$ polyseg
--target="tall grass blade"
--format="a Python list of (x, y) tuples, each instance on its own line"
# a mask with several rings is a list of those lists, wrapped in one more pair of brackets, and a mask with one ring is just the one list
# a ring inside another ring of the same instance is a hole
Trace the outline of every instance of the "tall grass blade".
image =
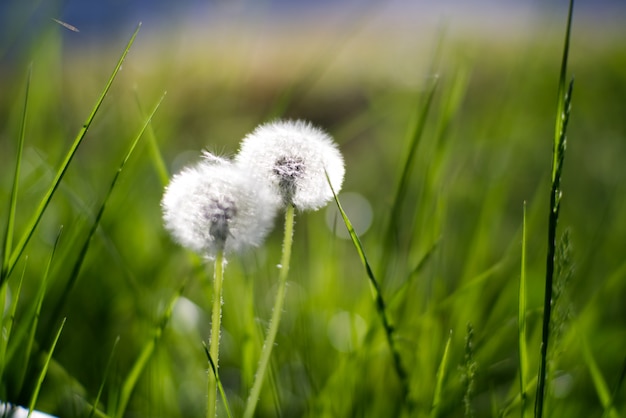
[(108, 201), (127, 162), (131, 156), (147, 127), (150, 123), (154, 115), (165, 97), (165, 92), (159, 100), (145, 121), (140, 130), (132, 142), (113, 177), (108, 190), (99, 209), (85, 241), (82, 246), (67, 283), (63, 292), (51, 316), (52, 320), (60, 316), (60, 313), (68, 298), (77, 280), (84, 261), (89, 249), (92, 239), (96, 232), (106, 207)]
[(327, 181), (332, 192), (339, 211), (345, 224), (351, 239), (356, 249), (368, 277), (372, 294), (374, 298), (376, 310), (381, 320), (387, 341), (392, 355), (394, 367), (400, 381), (402, 388), (403, 400), (408, 400), (409, 391), (408, 380), (408, 375), (402, 363), (400, 355), (395, 343), (394, 336), (394, 329), (389, 320), (385, 302), (383, 298), (380, 286), (369, 263), (362, 244), (340, 202), (331, 184), (330, 180), (327, 175)]
[(442, 402), (442, 393), (443, 383), (446, 371), (448, 361), (449, 353), (452, 337), (452, 331), (450, 331), (449, 336), (447, 340), (442, 359), (437, 372), (436, 384), (430, 416), (432, 418), (437, 417), (439, 408)]
[[(25, 264), (13, 298), (11, 302), (11, 307), (8, 318), (3, 317), (1, 322), (2, 332), (0, 340), (0, 395), (5, 399), (6, 391), (7, 389), (4, 385), (4, 379), (3, 379), (5, 367), (9, 362), (11, 356), (6, 354), (9, 341), (11, 340), (13, 327), (19, 299), (21, 291), (27, 263)], [(6, 299), (6, 287), (3, 286), (2, 297)], [(4, 313), (5, 309), (1, 312)]]
[(612, 396), (608, 384), (607, 384), (588, 344), (586, 336), (582, 330), (578, 329), (578, 332), (582, 349), (583, 357), (591, 376), (592, 381), (597, 393), (599, 399), (604, 409), (604, 413), (603, 416), (607, 416), (611, 418), (619, 418), (620, 415), (613, 405), (612, 402)]
[(46, 266), (39, 290), (37, 295), (35, 309), (29, 320), (30, 321), (29, 328), (30, 329), (25, 349), (21, 354), (23, 357), (23, 361), (21, 369), (22, 373), (17, 385), (18, 391), (17, 389), (18, 394), (22, 389), (23, 382), (26, 376), (28, 368), (28, 364), (35, 341), (35, 335), (38, 326), (44, 299), (46, 292), (47, 285), (50, 269), (63, 229), (61, 226), (58, 233), (52, 250)]
[(46, 209), (65, 174), (78, 148), (85, 136), (102, 103), (118, 73), (136, 37), (141, 26), (141, 22), (135, 30), (112, 73), (94, 107), (75, 138), (73, 143), (62, 163), (52, 182), (27, 225), (23, 235), (11, 254), (9, 260), (3, 268), (0, 277), (0, 285), (2, 285), (12, 271), (39, 223)]
[(46, 357), (44, 364), (31, 397), (29, 404), (29, 410), (28, 417), (30, 417), (33, 411), (42, 385), (46, 375), (55, 348), (64, 326), (67, 318), (64, 318), (58, 330), (51, 346)]
[[(157, 142), (156, 136), (154, 132), (154, 128), (152, 124), (149, 124), (147, 128), (147, 133), (150, 152), (155, 169), (162, 185), (165, 187), (169, 181), (170, 175), (163, 157)], [(135, 95), (138, 107), (143, 118), (146, 118), (145, 112), (137, 95)]]
[(32, 63), (28, 69), (23, 110), (22, 115), (20, 131), (17, 150), (15, 170), (14, 175), (10, 199), (9, 213), (7, 219), (7, 224), (3, 249), (2, 254), (3, 254), (0, 281), (0, 286), (4, 286), (4, 280), (5, 274), (8, 270), (9, 263), (14, 231), (16, 204), (17, 200), (19, 179), (21, 168), (21, 163), (27, 122), (28, 108), (28, 104), (30, 93), (30, 89), (32, 74)]
[(391, 252), (390, 249), (395, 247), (394, 240), (399, 226), (397, 223), (401, 217), (402, 199), (406, 195), (410, 176), (415, 162), (416, 152), (421, 141), (425, 127), (434, 99), (438, 84), (438, 78), (435, 78), (427, 93), (426, 98), (420, 113), (416, 116), (411, 126), (409, 133), (409, 146), (406, 155), (406, 159), (403, 165), (398, 184), (391, 207), (390, 215), (384, 237), (382, 246), (383, 250), (383, 257), (381, 261), (382, 274), (385, 275)]
[(135, 388), (136, 384), (153, 354), (167, 324), (171, 316), (176, 302), (183, 292), (185, 283), (180, 288), (169, 302), (159, 322), (153, 330), (153, 336), (144, 346), (139, 356), (130, 370), (121, 387), (119, 398), (119, 403), (114, 417), (121, 418), (124, 416), (130, 397)]
[(108, 375), (117, 346), (121, 337), (117, 336), (114, 343), (105, 368), (101, 384), (100, 385), (95, 399), (91, 410), (89, 414), (89, 418), (93, 418), (96, 413), (97, 409)]
[(543, 416), (547, 361), (547, 357), (550, 329), (550, 320), (552, 305), (552, 296), (556, 250), (556, 233), (560, 206), (561, 192), (560, 186), (566, 143), (566, 133), (571, 107), (571, 98), (573, 86), (573, 79), (570, 83), (566, 93), (565, 87), (574, 0), (570, 0), (568, 13), (568, 17), (558, 89), (557, 116), (556, 120), (552, 167), (550, 205), (548, 224), (548, 248), (547, 253), (543, 319), (540, 364), (538, 379), (537, 393), (535, 401), (535, 417), (539, 418)]
[(217, 383), (217, 387), (220, 393), (228, 418), (232, 418), (232, 416), (227, 398), (221, 381), (219, 377), (218, 371), (210, 353), (208, 348), (204, 342), (203, 343), (204, 350), (210, 365), (211, 371)]
[(527, 226), (526, 221), (526, 202), (524, 202), (523, 209), (522, 239), (521, 260), (521, 268), (518, 299), (518, 336), (519, 358), (519, 378), (520, 388), (521, 410), (521, 418), (524, 418), (527, 397), (526, 388), (526, 384), (528, 365), (528, 353), (526, 333), (526, 307), (527, 305), (526, 298), (526, 230)]

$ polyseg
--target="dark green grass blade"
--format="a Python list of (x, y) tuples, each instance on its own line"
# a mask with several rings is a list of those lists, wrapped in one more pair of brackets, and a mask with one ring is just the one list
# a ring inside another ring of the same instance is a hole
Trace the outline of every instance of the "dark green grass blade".
[(12, 271), (39, 223), (46, 209), (65, 174), (78, 148), (85, 136), (91, 124), (119, 71), (139, 31), (141, 23), (136, 28), (104, 88), (93, 109), (78, 133), (70, 149), (66, 155), (62, 163), (51, 184), (27, 225), (22, 237), (10, 255), (9, 260), (3, 268), (0, 277), (0, 285), (2, 285)]
[[(3, 253), (1, 272), (4, 279), (4, 272), (8, 270), (14, 230), (16, 206), (18, 191), (19, 177), (21, 169), (21, 164), (27, 121), (29, 96), (32, 73), (32, 63), (28, 70), (25, 93), (24, 104), (16, 157), (16, 163), (11, 193), (9, 211), (2, 255)], [(4, 280), (0, 279), (0, 286), (4, 286)]]
[(115, 417), (120, 418), (124, 416), (128, 402), (140, 377), (152, 356), (161, 338), (165, 328), (169, 321), (176, 302), (181, 295), (184, 289), (184, 283), (169, 302), (160, 320), (153, 330), (153, 337), (147, 341), (137, 359), (130, 370), (121, 387), (119, 398), (119, 403), (116, 410)]
[(522, 238), (521, 261), (521, 269), (519, 286), (518, 305), (518, 336), (519, 358), (519, 378), (520, 388), (521, 410), (521, 417), (524, 418), (525, 414), (525, 409), (527, 397), (526, 388), (526, 384), (528, 365), (528, 353), (526, 333), (526, 308), (527, 304), (526, 299), (526, 202), (524, 202), (523, 209)]
[(132, 142), (113, 177), (112, 181), (95, 218), (71, 272), (70, 277), (60, 298), (55, 307), (50, 319), (54, 320), (59, 316), (77, 280), (84, 261), (89, 249), (92, 239), (96, 232), (106, 207), (106, 205), (116, 185), (120, 175), (146, 129), (149, 125), (154, 115), (165, 97), (165, 92), (159, 100), (145, 121), (139, 132)]
[(450, 332), (439, 367), (437, 373), (436, 383), (432, 406), (431, 410), (430, 417), (433, 418), (437, 417), (439, 408), (442, 402), (442, 393), (443, 383), (446, 371), (448, 361), (449, 353), (452, 337), (452, 332)]
[(29, 417), (34, 409), (43, 381), (45, 378), (55, 348), (64, 326), (67, 318), (64, 318), (57, 332), (53, 342), (48, 352), (47, 356), (33, 392), (29, 404)]
[(535, 403), (535, 417), (539, 418), (543, 416), (548, 345), (549, 341), (553, 281), (556, 250), (556, 234), (560, 204), (561, 194), (560, 184), (564, 158), (566, 141), (566, 131), (570, 113), (573, 84), (572, 80), (566, 93), (565, 88), (572, 18), (574, 1), (570, 0), (566, 32), (558, 89), (557, 113), (553, 149), (552, 174), (552, 182), (550, 200), (550, 209), (548, 223), (548, 245), (546, 267), (543, 320), (542, 325), (542, 337), (540, 363), (536, 398)]
[(202, 344), (210, 366), (212, 372), (216, 380), (218, 389), (228, 417), (232, 418), (232, 416), (227, 398), (221, 381), (213, 360), (207, 346), (203, 340)]
[(409, 147), (394, 197), (391, 207), (390, 216), (383, 240), (383, 257), (381, 261), (382, 275), (386, 274), (390, 256), (392, 252), (391, 249), (395, 247), (394, 242), (398, 227), (397, 222), (401, 217), (402, 199), (406, 195), (409, 181), (409, 176), (413, 169), (417, 150), (422, 138), (428, 116), (430, 112), (438, 84), (438, 80), (436, 77), (429, 90), (420, 113), (416, 117), (410, 129), (409, 140)]
[(96, 414), (97, 409), (108, 375), (116, 349), (120, 339), (119, 335), (115, 341), (112, 348), (107, 364), (104, 370), (102, 381), (99, 387), (98, 392), (92, 406), (89, 416), (91, 418)]
[[(21, 391), (23, 383), (27, 373), (29, 362), (33, 347), (35, 344), (35, 336), (38, 325), (42, 307), (46, 292), (50, 269), (63, 229), (61, 226), (58, 233), (47, 264), (44, 273), (36, 298), (37, 302), (34, 311), (28, 319), (29, 324), (28, 328), (29, 328), (28, 338), (25, 344), (25, 349), (21, 352), (22, 358), (21, 376), (18, 382), (17, 389), (18, 394)], [(20, 344), (16, 344), (16, 346), (24, 347), (21, 343)]]
[(408, 375), (402, 363), (400, 355), (395, 343), (394, 336), (394, 329), (389, 320), (385, 302), (383, 298), (380, 286), (374, 275), (373, 271), (369, 263), (363, 247), (347, 215), (343, 209), (327, 175), (327, 182), (333, 194), (334, 199), (362, 263), (366, 271), (375, 302), (376, 311), (381, 320), (386, 337), (393, 359), (394, 368), (400, 380), (403, 392), (403, 399), (408, 400), (409, 391), (408, 382)]

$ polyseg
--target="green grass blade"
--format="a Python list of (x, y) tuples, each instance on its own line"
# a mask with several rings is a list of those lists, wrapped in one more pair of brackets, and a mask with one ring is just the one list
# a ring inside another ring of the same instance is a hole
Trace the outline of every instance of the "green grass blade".
[(232, 416), (227, 398), (221, 381), (219, 377), (218, 371), (213, 360), (208, 348), (203, 341), (203, 345), (205, 353), (209, 362), (210, 367), (217, 384), (217, 387), (220, 393), (226, 412), (228, 418), (232, 418)]
[(19, 177), (21, 169), (21, 163), (27, 122), (28, 108), (28, 104), (30, 93), (30, 89), (32, 74), (32, 63), (28, 69), (27, 79), (26, 83), (24, 104), (17, 150), (16, 163), (10, 199), (10, 204), (3, 250), (2, 269), (1, 267), (2, 275), (0, 281), (0, 286), (4, 286), (4, 272), (8, 271), (14, 230), (15, 216), (18, 191)]
[(438, 84), (438, 80), (436, 77), (428, 92), (424, 103), (420, 113), (416, 117), (412, 124), (408, 135), (409, 139), (409, 146), (406, 155), (406, 159), (403, 165), (398, 184), (391, 207), (390, 216), (383, 240), (383, 257), (381, 261), (382, 275), (386, 274), (390, 256), (392, 252), (390, 249), (395, 247), (393, 243), (398, 227), (397, 222), (401, 217), (402, 199), (407, 193), (409, 178), (414, 166), (416, 156), (416, 152), (421, 141), (425, 127), (434, 99)]
[(105, 368), (101, 384), (100, 384), (95, 400), (94, 400), (92, 408), (90, 412), (89, 417), (90, 418), (94, 417), (104, 388), (116, 349), (120, 339), (118, 335), (114, 343)]
[(22, 390), (22, 386), (28, 370), (28, 365), (34, 344), (35, 344), (35, 336), (37, 329), (46, 292), (50, 269), (63, 229), (61, 226), (58, 233), (42, 278), (40, 287), (37, 294), (35, 309), (29, 319), (29, 333), (25, 348), (21, 355), (23, 355), (23, 361), (21, 369), (22, 373), (17, 385), (18, 393)]
[(54, 340), (50, 348), (42, 369), (33, 392), (29, 404), (29, 409), (28, 418), (34, 409), (40, 390), (46, 375), (55, 348), (64, 326), (67, 318), (64, 318), (57, 332)]
[(588, 344), (586, 335), (578, 328), (579, 340), (581, 344), (583, 357), (591, 376), (593, 384), (599, 399), (604, 409), (604, 413), (603, 416), (607, 416), (611, 418), (618, 418), (621, 416), (612, 404), (612, 396), (608, 384), (607, 384)]
[(1, 272), (0, 279), (0, 285), (2, 285), (12, 271), (39, 223), (46, 209), (65, 174), (78, 148), (85, 136), (91, 124), (119, 71), (139, 31), (141, 24), (139, 24), (135, 30), (128, 43), (104, 88), (93, 109), (76, 136), (72, 145), (65, 157), (49, 188), (45, 194), (26, 227), (24, 234), (12, 252), (8, 262)]
[(448, 337), (442, 358), (442, 359), (437, 372), (436, 384), (430, 416), (431, 418), (435, 418), (438, 414), (438, 409), (441, 404), (442, 400), (442, 393), (443, 383), (446, 371), (448, 361), (449, 353), (452, 337), (452, 331), (450, 331), (449, 337)]
[[(165, 161), (158, 145), (155, 133), (152, 124), (149, 124), (147, 128), (147, 133), (150, 150), (150, 152), (154, 166), (158, 176), (161, 183), (164, 187), (168, 184), (170, 177)], [(137, 95), (135, 95), (138, 106), (141, 114), (145, 119), (145, 113)]]
[(385, 301), (384, 301), (379, 283), (376, 279), (359, 238), (355, 231), (336, 194), (327, 175), (327, 182), (333, 194), (334, 199), (353, 243), (367, 274), (374, 299), (377, 313), (381, 320), (386, 337), (393, 359), (394, 368), (400, 380), (403, 392), (403, 399), (408, 400), (409, 391), (408, 382), (408, 375), (401, 361), (400, 355), (395, 343), (394, 336), (394, 329), (391, 324), (388, 317)]
[[(11, 339), (14, 322), (24, 277), (26, 269), (26, 262), (24, 268), (20, 277), (14, 297), (11, 303), (11, 309), (8, 318), (6, 318), (6, 324), (3, 316), (1, 324), (3, 331), (0, 340), (0, 394), (5, 400), (6, 389), (3, 378), (5, 366), (10, 362), (11, 354), (7, 355), (7, 350), (8, 344)], [(2, 294), (7, 289), (4, 286)], [(6, 298), (6, 293), (1, 296)]]
[(520, 388), (521, 410), (521, 417), (524, 418), (525, 414), (525, 409), (527, 397), (526, 390), (526, 384), (528, 365), (528, 353), (526, 333), (526, 308), (527, 304), (526, 297), (526, 247), (527, 243), (526, 238), (526, 202), (524, 202), (523, 209), (522, 239), (521, 260), (521, 268), (518, 299), (518, 335), (519, 357), (519, 378)]
[(139, 356), (133, 365), (122, 385), (120, 394), (118, 407), (114, 416), (118, 418), (123, 417), (131, 395), (140, 377), (153, 354), (166, 326), (168, 323), (176, 302), (181, 295), (184, 289), (184, 283), (168, 304), (159, 322), (154, 329), (153, 336), (144, 346)]
[(540, 364), (536, 397), (535, 402), (535, 417), (539, 418), (543, 416), (548, 346), (549, 342), (552, 295), (556, 249), (556, 234), (561, 196), (561, 189), (560, 184), (564, 158), (566, 141), (566, 132), (570, 114), (573, 83), (572, 79), (566, 94), (565, 88), (571, 28), (574, 0), (570, 0), (562, 61), (558, 87), (557, 106), (557, 113), (553, 149), (552, 172), (552, 179), (548, 225), (548, 248), (547, 252), (543, 318), (542, 325), (542, 341), (540, 349)]
[(64, 290), (51, 316), (52, 320), (60, 316), (60, 313), (68, 298), (77, 280), (84, 261), (90, 247), (91, 241), (97, 230), (109, 199), (127, 162), (135, 149), (139, 141), (142, 137), (146, 129), (149, 125), (154, 115), (165, 97), (165, 92), (159, 100), (145, 121), (140, 130), (132, 142), (113, 177), (108, 190), (99, 209), (85, 241), (80, 251)]

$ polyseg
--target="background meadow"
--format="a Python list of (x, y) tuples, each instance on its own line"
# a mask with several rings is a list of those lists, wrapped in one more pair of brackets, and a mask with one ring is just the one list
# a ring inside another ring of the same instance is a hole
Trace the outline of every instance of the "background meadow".
[[(257, 413), (259, 417), (493, 416), (532, 416), (540, 349), (552, 154), (558, 83), (567, 12), (565, 1), (547, 8), (479, 3), (471, 7), (458, 5), (355, 4), (301, 8), (278, 4), (221, 3), (190, 10), (190, 5), (158, 14), (131, 9), (118, 21), (77, 16), (68, 1), (44, 5), (3, 5), (0, 47), (0, 229), (6, 237), (16, 162), (21, 161), (12, 246), (2, 256), (12, 255), (102, 91), (139, 20), (143, 25), (24, 251), (1, 286), (3, 338), (0, 347), (0, 400), (26, 406), (35, 398), (37, 409), (62, 417), (86, 417), (97, 400), (96, 416), (189, 417), (205, 415), (207, 360), (202, 344), (209, 336), (212, 267), (174, 243), (162, 227), (160, 201), (169, 176), (199, 157), (203, 148), (227, 157), (236, 153), (240, 139), (260, 123), (279, 117), (307, 119), (328, 131), (337, 141), (347, 163), (341, 202), (355, 225), (386, 302), (397, 348), (408, 374), (410, 410), (403, 407), (402, 390), (374, 303), (365, 271), (334, 204), (316, 213), (297, 213), (286, 306)], [(615, 417), (626, 416), (626, 309), (622, 299), (626, 293), (626, 54), (623, 6), (604, 4), (599, 11), (581, 3), (574, 12), (569, 71), (575, 82), (563, 177), (555, 296), (545, 416)], [(264, 246), (229, 259), (225, 272), (220, 374), (233, 416), (240, 416), (253, 379), (274, 300), (282, 242), (281, 219)], [(527, 364), (520, 366), (519, 290), (522, 265), (525, 270)], [(120, 172), (119, 167), (140, 132), (142, 136)], [(147, 126), (147, 119), (166, 90), (166, 95)], [(525, 403), (520, 400), (521, 386), (529, 393)], [(25, 145), (19, 159), (21, 126)], [(75, 25), (78, 32), (52, 19)]]

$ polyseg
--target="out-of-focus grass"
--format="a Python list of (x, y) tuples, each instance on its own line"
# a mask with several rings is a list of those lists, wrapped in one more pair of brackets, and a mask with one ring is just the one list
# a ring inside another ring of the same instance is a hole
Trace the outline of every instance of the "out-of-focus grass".
[[(534, 34), (490, 38), (482, 34), (450, 32), (439, 45), (436, 32), (399, 31), (383, 34), (362, 22), (338, 33), (304, 25), (290, 35), (255, 25), (194, 33), (190, 40), (148, 31), (141, 33), (25, 251), (8, 282), (2, 327), (13, 323), (12, 336), (26, 327), (60, 224), (65, 229), (54, 254), (29, 367), (5, 363), (0, 382), (0, 399), (27, 405), (47, 354), (42, 337), (58, 330), (59, 319), (67, 317), (38, 396), (37, 408), (65, 417), (87, 415), (107, 373), (99, 409), (112, 416), (117, 409), (125, 379), (160, 325), (161, 318), (183, 282), (188, 282), (128, 401), (127, 416), (204, 416), (207, 363), (202, 343), (210, 333), (210, 271), (169, 240), (161, 225), (162, 171), (147, 141), (139, 143), (110, 195), (70, 298), (64, 303), (60, 318), (51, 317), (121, 159), (147, 117), (138, 106), (148, 110), (166, 89), (168, 94), (150, 127), (171, 173), (205, 148), (225, 154), (235, 153), (240, 138), (279, 108), (284, 116), (306, 118), (325, 128), (338, 140), (348, 168), (344, 190), (358, 192), (368, 200), (374, 212), (373, 225), (360, 239), (374, 271), (388, 271), (380, 280), (399, 352), (408, 371), (411, 403), (416, 416), (427, 416), (436, 398), (438, 416), (461, 416), (464, 410), (465, 331), (471, 322), (476, 369), (471, 399), (475, 416), (488, 416), (493, 408), (519, 415), (518, 304), (523, 207), (526, 200), (526, 327), (528, 372), (538, 369), (551, 154), (562, 29), (542, 30), (540, 21)], [(549, 416), (595, 416), (607, 405), (626, 415), (624, 392), (618, 385), (624, 362), (626, 267), (624, 259), (626, 236), (626, 119), (626, 53), (622, 35), (593, 36), (574, 25), (569, 65), (578, 82), (568, 133), (568, 160), (563, 172), (560, 226), (570, 228), (574, 274), (565, 292), (572, 314), (565, 322), (552, 365), (554, 380), (547, 385)], [(284, 314), (257, 413), (263, 416), (361, 416), (386, 416), (397, 409), (401, 388), (360, 260), (350, 242), (334, 237), (322, 212), (298, 215)], [(33, 68), (14, 234), (19, 237), (108, 77), (123, 45), (103, 44), (102, 49), (64, 49), (68, 36), (81, 36), (52, 23), (0, 72), (0, 223), (4, 234), (23, 108), (28, 61)], [(229, 260), (224, 288), (223, 328), (219, 375), (235, 417), (241, 414), (251, 385), (275, 293), (281, 238), (279, 225), (263, 247)], [(388, 242), (384, 238), (407, 150), (408, 131), (436, 75), (439, 83), (393, 224), (401, 226)], [(17, 393), (15, 384), (26, 370), (25, 389)], [(19, 301), (14, 322), (10, 315), (12, 301)], [(112, 366), (106, 366), (119, 335)], [(445, 374), (436, 376), (445, 354)], [(602, 382), (601, 400), (593, 382)], [(359, 208), (345, 208), (352, 219)]]

